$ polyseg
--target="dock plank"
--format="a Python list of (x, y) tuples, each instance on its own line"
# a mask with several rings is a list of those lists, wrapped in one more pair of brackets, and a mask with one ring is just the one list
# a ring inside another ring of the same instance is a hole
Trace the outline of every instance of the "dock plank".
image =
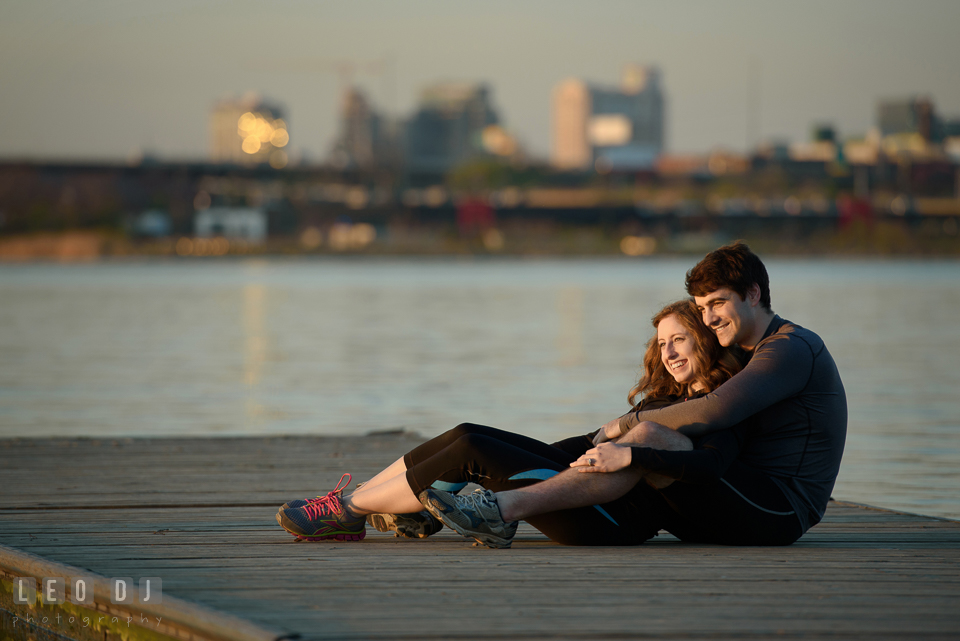
[(960, 637), (960, 523), (832, 501), (824, 521), (791, 547), (743, 548), (683, 544), (666, 533), (642, 546), (627, 548), (573, 548), (558, 546), (524, 523), (511, 550), (487, 550), (447, 531), (419, 542), (371, 531), (362, 543), (295, 543), (272, 519), (280, 502), (330, 489), (344, 471), (363, 481), (420, 442), (414, 434), (361, 437), (297, 437), (198, 439), (12, 439), (0, 441), (0, 544), (106, 576), (162, 576), (164, 593), (244, 618), (258, 625), (301, 635), (301, 639), (559, 639), (600, 638), (727, 639), (802, 638), (944, 639)]

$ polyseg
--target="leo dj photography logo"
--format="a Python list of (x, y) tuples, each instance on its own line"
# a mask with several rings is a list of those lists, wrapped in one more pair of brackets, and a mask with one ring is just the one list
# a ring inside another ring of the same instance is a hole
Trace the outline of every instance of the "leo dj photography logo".
[[(38, 592), (37, 579), (30, 577), (15, 577), (13, 581), (13, 600), (18, 605), (33, 606), (39, 597), (44, 604), (51, 605), (63, 604), (68, 601), (76, 605), (91, 606), (95, 603), (94, 577), (45, 577), (40, 580), (40, 588)], [(107, 596), (112, 604), (132, 605), (136, 602), (144, 605), (162, 604), (162, 581), (160, 577), (141, 577), (137, 583), (130, 577), (108, 578), (109, 594), (100, 596)], [(66, 597), (66, 587), (69, 583), (70, 595)]]

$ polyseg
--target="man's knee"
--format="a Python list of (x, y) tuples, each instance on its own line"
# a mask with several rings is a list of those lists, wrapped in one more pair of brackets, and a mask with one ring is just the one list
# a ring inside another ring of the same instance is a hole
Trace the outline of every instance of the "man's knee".
[(661, 450), (685, 451), (693, 449), (692, 441), (684, 435), (660, 424), (649, 421), (643, 421), (633, 428), (618, 440), (618, 443), (630, 443)]

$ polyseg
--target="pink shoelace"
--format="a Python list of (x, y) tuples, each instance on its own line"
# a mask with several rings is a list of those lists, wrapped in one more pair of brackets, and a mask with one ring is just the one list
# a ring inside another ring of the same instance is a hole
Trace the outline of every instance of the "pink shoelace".
[(308, 517), (312, 519), (316, 519), (326, 515), (337, 514), (341, 514), (343, 510), (341, 503), (340, 496), (342, 492), (350, 483), (352, 476), (348, 473), (344, 473), (341, 477), (335, 489), (324, 496), (311, 499), (309, 504), (303, 507)]

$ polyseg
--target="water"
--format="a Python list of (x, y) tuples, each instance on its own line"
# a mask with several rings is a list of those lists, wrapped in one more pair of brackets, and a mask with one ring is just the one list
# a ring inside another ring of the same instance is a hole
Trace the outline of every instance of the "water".
[[(488, 424), (549, 440), (590, 430), (626, 410), (626, 393), (637, 378), (643, 344), (653, 332), (648, 319), (662, 304), (683, 296), (683, 277), (693, 260), (328, 260), (125, 262), (72, 266), (48, 264), (0, 265), (0, 436), (147, 436), (301, 434), (359, 434), (402, 427), (430, 437), (464, 420)], [(835, 497), (921, 513), (960, 518), (960, 367), (960, 337), (955, 330), (960, 304), (960, 263), (862, 260), (769, 260), (774, 310), (822, 335), (840, 367), (850, 406), (849, 438)]]

